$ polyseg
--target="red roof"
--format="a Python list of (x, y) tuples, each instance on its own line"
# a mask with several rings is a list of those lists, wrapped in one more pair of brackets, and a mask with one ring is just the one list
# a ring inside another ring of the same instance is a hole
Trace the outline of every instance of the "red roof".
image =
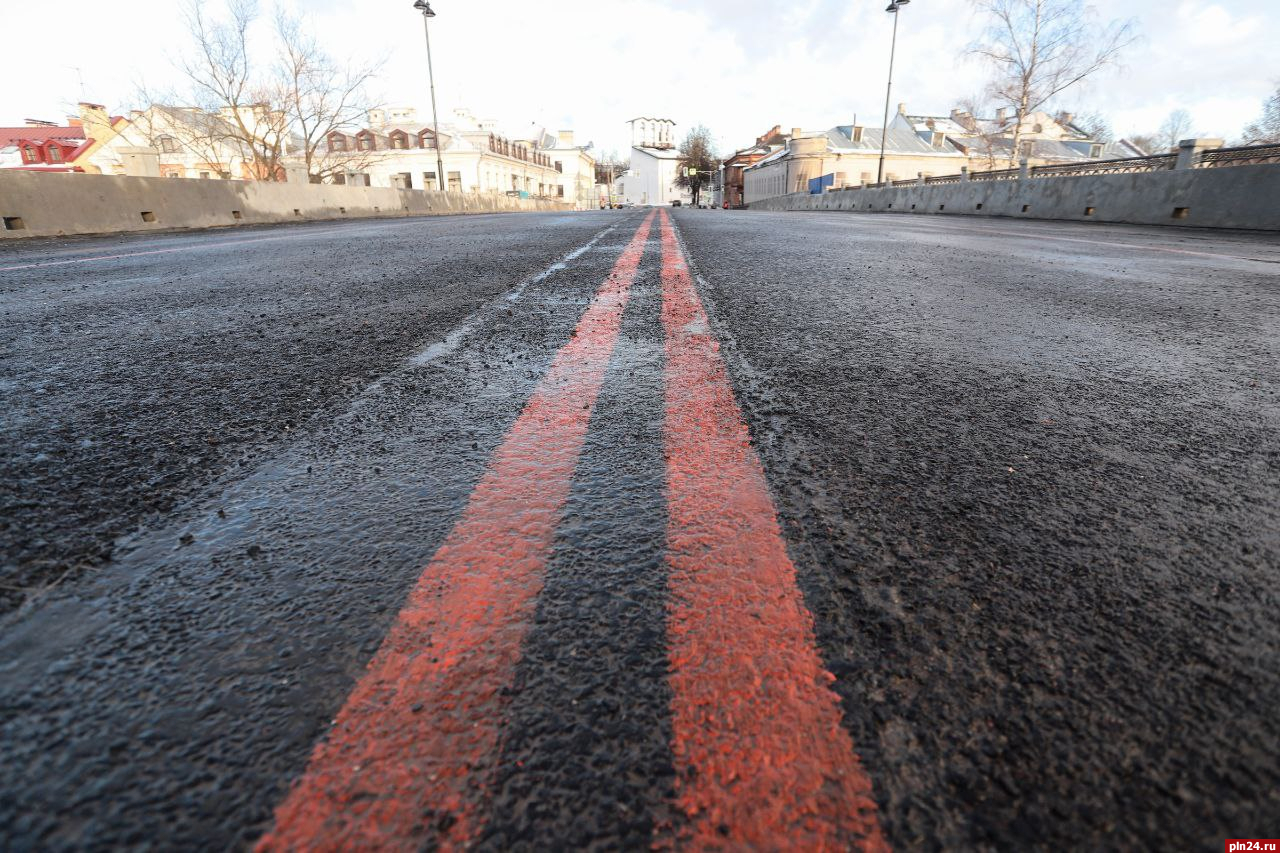
[(0, 147), (5, 147), (17, 144), (19, 140), (23, 140), (35, 142), (44, 142), (51, 139), (66, 140), (84, 140), (86, 135), (83, 127), (68, 127), (24, 126), (22, 127), (0, 127)]

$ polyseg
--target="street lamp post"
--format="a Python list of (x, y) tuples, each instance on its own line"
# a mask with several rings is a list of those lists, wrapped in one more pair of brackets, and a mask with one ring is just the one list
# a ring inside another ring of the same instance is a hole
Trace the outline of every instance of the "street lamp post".
[(416, 0), (412, 7), (422, 12), (424, 23), (424, 32), (426, 43), (433, 122), (433, 132), (437, 163), (437, 188), (442, 191), (447, 188), (440, 146), (439, 129), (429, 31), (429, 19), (436, 17), (427, 0)]
[(898, 13), (901, 7), (907, 5), (911, 0), (891, 0), (885, 11), (893, 14), (894, 19), (889, 70), (884, 115), (881, 132), (882, 137), (877, 180), (878, 185), (884, 181), (884, 166), (886, 143), (888, 128), (888, 118), (891, 96), (893, 68), (896, 49), (896, 37), (898, 22)]

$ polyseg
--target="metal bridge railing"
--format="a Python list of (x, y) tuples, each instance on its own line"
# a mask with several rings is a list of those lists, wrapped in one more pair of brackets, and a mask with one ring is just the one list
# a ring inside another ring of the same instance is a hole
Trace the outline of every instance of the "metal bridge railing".
[(1005, 170), (999, 170), (971, 173), (969, 177), (969, 181), (992, 181), (1017, 180), (1021, 174), (1021, 169), (1007, 169)]
[[(1057, 177), (1168, 171), (1177, 168), (1179, 155), (1175, 153), (1078, 163), (1028, 167), (1026, 173), (1031, 179)], [(1280, 164), (1280, 143), (1200, 151), (1190, 163), (1190, 168), (1218, 168), (1241, 165)], [(973, 182), (1019, 180), (1024, 173), (1020, 168), (968, 173), (968, 180)], [(921, 179), (915, 178), (833, 188), (829, 191), (847, 191), (895, 187), (919, 186)], [(924, 185), (950, 184), (963, 182), (966, 178), (960, 174), (923, 177)]]
[(1216, 168), (1228, 166), (1280, 163), (1280, 143), (1240, 147), (1216, 149), (1201, 152), (1194, 168)]
[(1155, 172), (1174, 169), (1178, 158), (1176, 154), (1150, 156), (1091, 162), (1075, 164), (1047, 165), (1030, 167), (1030, 177), (1056, 177), (1060, 176)]

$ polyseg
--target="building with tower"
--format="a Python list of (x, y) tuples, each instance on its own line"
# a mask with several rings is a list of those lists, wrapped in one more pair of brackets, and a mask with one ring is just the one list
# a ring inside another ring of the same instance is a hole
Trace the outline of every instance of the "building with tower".
[(631, 165), (629, 171), (618, 180), (618, 193), (624, 202), (639, 205), (666, 205), (678, 200), (685, 204), (691, 203), (692, 197), (688, 190), (675, 186), (679, 156), (675, 143), (675, 123), (668, 119), (640, 117), (630, 121), (632, 132)]

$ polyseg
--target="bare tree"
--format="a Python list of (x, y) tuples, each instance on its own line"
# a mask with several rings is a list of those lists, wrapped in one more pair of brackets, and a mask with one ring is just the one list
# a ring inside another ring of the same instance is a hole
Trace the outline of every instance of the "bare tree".
[(1137, 38), (1131, 21), (1114, 21), (1100, 26), (1092, 9), (1076, 0), (971, 0), (976, 11), (986, 16), (987, 26), (979, 40), (970, 46), (970, 52), (987, 60), (994, 70), (989, 92), (997, 102), (1012, 108), (1014, 115), (1011, 155), (1015, 161), (1021, 154), (1022, 121), (1058, 95), (1106, 67), (1115, 64), (1123, 50)]
[(962, 114), (956, 120), (973, 136), (963, 141), (971, 150), (970, 156), (972, 161), (975, 152), (983, 161), (988, 170), (995, 170), (997, 162), (997, 156), (1002, 154), (1003, 146), (1003, 132), (997, 124), (989, 119), (982, 118), (983, 114), (990, 112), (992, 106), (979, 96), (971, 96), (960, 101), (958, 107)]
[(1259, 118), (1244, 129), (1242, 143), (1247, 145), (1280, 143), (1280, 85), (1264, 104), (1262, 113)]
[(271, 90), (285, 117), (296, 155), (300, 157), (311, 181), (328, 181), (340, 174), (362, 171), (377, 156), (376, 152), (358, 150), (332, 150), (328, 144), (331, 134), (365, 123), (374, 104), (368, 92), (369, 85), (381, 70), (386, 60), (360, 66), (351, 62), (341, 65), (327, 54), (296, 18), (281, 10), (276, 15), (275, 26), (279, 55), (272, 77)]
[(699, 204), (702, 187), (710, 181), (719, 164), (710, 131), (704, 126), (699, 125), (690, 130), (678, 148), (677, 174), (676, 185), (690, 190), (692, 194), (692, 202), (695, 207)]
[(1180, 108), (1173, 111), (1168, 115), (1155, 135), (1157, 145), (1161, 146), (1162, 150), (1169, 151), (1177, 148), (1180, 141), (1190, 135), (1192, 126), (1192, 121), (1189, 111)]
[(1097, 142), (1108, 143), (1114, 141), (1114, 134), (1109, 120), (1099, 112), (1091, 112), (1072, 117), (1071, 123), (1088, 135), (1090, 139)]
[(615, 149), (611, 149), (601, 152), (595, 163), (595, 179), (597, 184), (609, 184), (612, 180), (630, 169), (630, 161), (620, 157)]
[[(194, 50), (177, 62), (190, 86), (192, 102), (207, 113), (210, 132), (220, 137), (216, 142), (235, 151), (249, 166), (251, 177), (261, 180), (285, 180), (288, 158), (295, 158), (313, 181), (330, 180), (337, 175), (360, 170), (378, 154), (352, 145), (331, 150), (328, 141), (332, 132), (353, 128), (364, 121), (373, 105), (366, 89), (383, 64), (341, 65), (332, 59), (297, 19), (280, 10), (275, 17), (270, 53), (251, 49), (250, 36), (259, 18), (257, 0), (225, 0), (225, 16), (213, 20), (200, 0), (187, 0), (186, 16)], [(275, 59), (258, 68), (253, 59), (268, 54)]]
[(261, 180), (284, 180), (281, 159), (284, 154), (284, 118), (279, 104), (270, 103), (268, 88), (253, 68), (249, 43), (249, 32), (257, 16), (257, 0), (226, 0), (226, 20), (210, 20), (201, 0), (188, 0), (184, 11), (195, 50), (178, 61), (192, 88), (196, 106), (225, 119), (230, 129), (224, 143), (239, 149), (242, 157), (249, 162), (253, 178)]
[(1152, 154), (1159, 153), (1159, 142), (1156, 135), (1152, 133), (1146, 133), (1128, 136), (1128, 141), (1147, 154)]

